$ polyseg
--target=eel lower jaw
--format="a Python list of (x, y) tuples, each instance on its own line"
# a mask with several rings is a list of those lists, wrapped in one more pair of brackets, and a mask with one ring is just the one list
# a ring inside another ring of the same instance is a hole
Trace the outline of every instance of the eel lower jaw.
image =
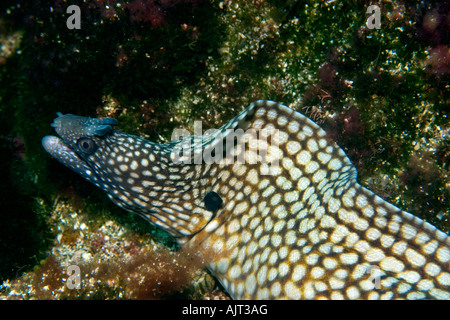
[(46, 151), (52, 155), (53, 156), (55, 156), (61, 148), (64, 144), (63, 144), (62, 140), (54, 136), (46, 136), (42, 138), (42, 145)]
[(52, 157), (56, 159), (63, 164), (89, 180), (92, 180), (91, 174), (87, 172), (91, 172), (91, 168), (77, 155), (77, 153), (65, 144), (62, 139), (54, 136), (45, 136), (42, 140), (42, 146)]
[(75, 158), (79, 159), (78, 158), (73, 150), (70, 149), (63, 141), (63, 140), (57, 137), (53, 136), (45, 136), (42, 140), (42, 145), (47, 152), (53, 157), (58, 160), (64, 163), (65, 163), (64, 159)]

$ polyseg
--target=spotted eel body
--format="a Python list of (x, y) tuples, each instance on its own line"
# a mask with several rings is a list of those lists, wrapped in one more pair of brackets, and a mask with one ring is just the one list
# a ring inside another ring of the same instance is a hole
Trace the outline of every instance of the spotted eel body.
[(450, 299), (450, 238), (432, 225), (390, 204), (358, 184), (356, 170), (343, 151), (334, 142), (330, 142), (322, 129), (303, 115), (285, 106), (269, 101), (257, 101), (220, 129), (206, 135), (185, 137), (170, 143), (158, 144), (112, 129), (118, 123), (113, 118), (95, 119), (59, 114), (52, 125), (61, 138), (46, 136), (41, 143), (52, 156), (102, 189), (118, 205), (141, 216), (178, 238), (183, 245), (196, 247), (211, 258), (208, 268), (217, 278), (233, 299)]

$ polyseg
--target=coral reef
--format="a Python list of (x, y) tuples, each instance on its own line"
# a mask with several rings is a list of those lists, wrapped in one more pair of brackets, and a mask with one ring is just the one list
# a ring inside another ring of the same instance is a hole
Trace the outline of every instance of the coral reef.
[[(157, 243), (147, 234), (132, 233), (116, 222), (100, 217), (93, 217), (77, 212), (74, 208), (63, 202), (58, 202), (53, 209), (50, 220), (58, 221), (55, 232), (56, 238), (53, 244), (51, 254), (32, 270), (18, 279), (5, 282), (2, 287), (3, 297), (9, 299), (154, 299), (169, 298), (175, 294), (180, 298), (200, 298), (202, 293), (211, 293), (217, 288), (210, 275), (204, 272), (205, 258), (195, 251), (183, 249), (171, 251)], [(79, 271), (79, 284), (75, 280), (75, 274), (69, 268), (75, 266)]]

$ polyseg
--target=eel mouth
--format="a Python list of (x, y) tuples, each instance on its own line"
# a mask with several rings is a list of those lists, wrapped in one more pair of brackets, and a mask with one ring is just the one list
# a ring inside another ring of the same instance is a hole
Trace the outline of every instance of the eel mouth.
[(45, 150), (54, 158), (66, 166), (79, 173), (83, 175), (82, 171), (89, 170), (91, 169), (89, 167), (84, 160), (79, 157), (77, 153), (66, 144), (61, 138), (54, 136), (45, 136), (42, 140), (42, 145)]
[(46, 136), (42, 138), (42, 145), (46, 151), (54, 157), (58, 159), (58, 157), (59, 159), (61, 154), (69, 154), (74, 152), (68, 147), (64, 143), (60, 138), (53, 136)]
[(76, 172), (89, 181), (99, 186), (98, 182), (102, 180), (101, 179), (85, 160), (77, 154), (77, 152), (69, 147), (61, 138), (54, 136), (45, 136), (42, 140), (42, 145), (45, 150), (54, 158), (65, 166)]

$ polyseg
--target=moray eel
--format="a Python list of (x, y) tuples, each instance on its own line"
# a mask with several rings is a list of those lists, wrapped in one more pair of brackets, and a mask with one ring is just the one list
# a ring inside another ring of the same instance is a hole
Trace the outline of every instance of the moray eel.
[(170, 143), (158, 144), (115, 130), (118, 121), (110, 118), (94, 119), (59, 113), (52, 125), (60, 137), (46, 136), (42, 142), (44, 149), (52, 156), (106, 192), (109, 198), (121, 207), (138, 214), (177, 238), (180, 244), (197, 248), (209, 257), (208, 268), (233, 299), (450, 299), (450, 237), (432, 225), (390, 204), (357, 183), (357, 171), (343, 151), (327, 137), (325, 131), (305, 116), (283, 105), (270, 101), (256, 101), (222, 128), (200, 136), (184, 136)]

